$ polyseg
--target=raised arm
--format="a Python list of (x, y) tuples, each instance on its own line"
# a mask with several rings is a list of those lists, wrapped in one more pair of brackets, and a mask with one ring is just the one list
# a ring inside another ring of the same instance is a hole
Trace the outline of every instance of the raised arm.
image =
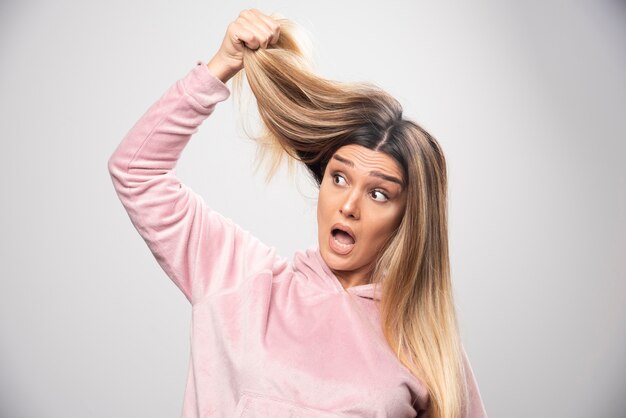
[(232, 52), (233, 35), (238, 35), (237, 39), (260, 39), (260, 44), (267, 45), (267, 40), (257, 29), (238, 36), (239, 26), (230, 24), (224, 42), (230, 46), (222, 48), (207, 65), (199, 61), (187, 75), (173, 84), (145, 113), (128, 132), (108, 160), (108, 169), (116, 192), (134, 225), (165, 272), (192, 303), (210, 293), (236, 286), (252, 273), (261, 269), (273, 269), (280, 265), (274, 248), (266, 246), (248, 232), (209, 207), (202, 198), (178, 179), (175, 173), (176, 164), (185, 146), (204, 120), (213, 112), (217, 103), (226, 100), (231, 92), (224, 83), (240, 69)]

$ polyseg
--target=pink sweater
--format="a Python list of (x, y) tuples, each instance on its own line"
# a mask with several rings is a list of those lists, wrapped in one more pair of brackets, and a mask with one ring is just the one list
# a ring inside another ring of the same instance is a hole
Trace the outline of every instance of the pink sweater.
[[(276, 250), (207, 205), (202, 198), (178, 179), (174, 170), (183, 149), (204, 120), (213, 112), (215, 105), (231, 96), (229, 88), (200, 61), (186, 76), (174, 83), (147, 111), (130, 130), (109, 159), (108, 168), (117, 194), (135, 227), (164, 271), (192, 304), (190, 364), (181, 417), (421, 417), (429, 399), (425, 386), (400, 363), (384, 339), (378, 321), (377, 304), (381, 296), (372, 284), (343, 288), (321, 257), (317, 245), (295, 253), (291, 262), (277, 254)], [(486, 415), (470, 365), (465, 357), (471, 400), (469, 417), (482, 417)]]

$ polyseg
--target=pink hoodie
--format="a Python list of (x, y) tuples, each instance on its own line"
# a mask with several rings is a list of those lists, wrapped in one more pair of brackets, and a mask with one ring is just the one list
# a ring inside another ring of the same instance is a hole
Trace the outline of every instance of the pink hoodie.
[[(249, 232), (214, 210), (197, 194), (176, 177), (175, 168), (183, 149), (204, 120), (213, 112), (216, 104), (230, 97), (230, 89), (199, 60), (195, 67), (173, 85), (154, 103), (125, 136), (108, 161), (108, 168), (117, 194), (135, 227), (164, 271), (192, 304), (191, 353), (182, 417), (421, 417), (429, 399), (425, 386), (402, 365), (384, 339), (378, 321), (377, 305), (381, 293), (370, 284), (344, 288), (322, 259), (317, 246), (295, 253), (292, 263), (278, 255), (275, 248), (265, 245)], [(487, 416), (466, 354), (465, 363), (471, 398), (469, 417)]]

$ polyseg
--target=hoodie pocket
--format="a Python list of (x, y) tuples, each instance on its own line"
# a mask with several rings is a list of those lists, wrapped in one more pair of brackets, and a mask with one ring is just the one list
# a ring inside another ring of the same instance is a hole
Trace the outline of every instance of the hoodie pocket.
[(241, 396), (236, 406), (234, 418), (264, 418), (268, 417), (283, 418), (334, 418), (341, 417), (341, 415), (311, 407), (298, 405), (290, 401), (271, 396), (247, 391), (243, 391)]

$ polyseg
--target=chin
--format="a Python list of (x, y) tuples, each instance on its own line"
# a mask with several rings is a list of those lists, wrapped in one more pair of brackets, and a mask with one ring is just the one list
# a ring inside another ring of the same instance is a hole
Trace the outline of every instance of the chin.
[(329, 248), (328, 243), (320, 247), (320, 252), (329, 267), (335, 270), (348, 270), (351, 264), (353, 264), (354, 258), (354, 250), (346, 255), (339, 254), (335, 252), (332, 248)]

